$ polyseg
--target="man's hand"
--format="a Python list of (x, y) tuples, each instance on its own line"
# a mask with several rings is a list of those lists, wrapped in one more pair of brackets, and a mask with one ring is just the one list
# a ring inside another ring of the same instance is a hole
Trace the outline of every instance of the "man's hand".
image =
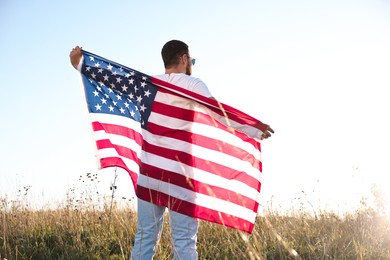
[(261, 140), (266, 139), (270, 137), (272, 136), (270, 135), (274, 133), (274, 131), (269, 125), (261, 123), (262, 122), (259, 122), (253, 126), (263, 132), (261, 136), (260, 137)]
[(82, 57), (82, 48), (78, 46), (75, 46), (70, 53), (69, 58), (70, 56), (70, 61), (74, 68), (77, 69), (77, 67)]
[(270, 137), (271, 137), (271, 133), (274, 134), (274, 131), (268, 124), (267, 127), (265, 131), (263, 131), (263, 134), (261, 136), (261, 140), (266, 139)]

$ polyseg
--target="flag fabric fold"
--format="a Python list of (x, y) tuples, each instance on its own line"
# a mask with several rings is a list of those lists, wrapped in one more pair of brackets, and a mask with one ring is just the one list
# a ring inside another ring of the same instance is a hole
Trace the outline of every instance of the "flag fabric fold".
[(234, 108), (221, 103), (212, 98), (208, 98), (129, 68), (83, 50), (83, 61), (81, 72), (87, 104), (95, 140), (100, 168), (117, 166), (126, 170), (130, 176), (138, 197), (186, 215), (252, 233), (259, 205), (262, 172), (261, 152), (259, 138), (262, 133), (255, 125), (263, 125), (260, 121)]

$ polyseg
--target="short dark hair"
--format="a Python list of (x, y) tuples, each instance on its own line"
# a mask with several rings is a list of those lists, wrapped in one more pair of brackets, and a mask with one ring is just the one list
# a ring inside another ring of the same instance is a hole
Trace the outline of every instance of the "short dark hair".
[(165, 68), (169, 68), (175, 65), (179, 64), (180, 57), (184, 54), (190, 55), (189, 54), (189, 49), (187, 44), (181, 41), (177, 40), (171, 40), (166, 43), (163, 47), (161, 53)]

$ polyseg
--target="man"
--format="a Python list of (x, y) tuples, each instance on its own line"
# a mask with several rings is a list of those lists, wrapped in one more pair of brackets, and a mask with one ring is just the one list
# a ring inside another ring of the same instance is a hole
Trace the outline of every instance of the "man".
[[(212, 98), (207, 86), (199, 79), (191, 76), (192, 72), (192, 67), (196, 61), (190, 55), (188, 45), (181, 41), (173, 40), (166, 43), (163, 47), (161, 52), (165, 68), (165, 73), (154, 77), (207, 97)], [(152, 259), (155, 253), (157, 244), (160, 238), (166, 207), (161, 206), (144, 200), (138, 199), (138, 222), (134, 245), (132, 250), (131, 259)], [(198, 219), (169, 210), (174, 252), (174, 259), (197, 259), (198, 255), (196, 249), (198, 225)], [(77, 69), (79, 66), (82, 55), (80, 47), (75, 47), (70, 54), (71, 63)], [(259, 129), (263, 132), (261, 139), (270, 137), (273, 131), (268, 125), (265, 130), (263, 125), (258, 125)], [(142, 173), (139, 178), (142, 178)]]

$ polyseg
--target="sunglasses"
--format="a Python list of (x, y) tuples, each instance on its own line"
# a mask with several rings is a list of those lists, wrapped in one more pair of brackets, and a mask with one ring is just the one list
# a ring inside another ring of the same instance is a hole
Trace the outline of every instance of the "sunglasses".
[(191, 61), (192, 65), (196, 65), (195, 64), (196, 59), (195, 58), (191, 58)]

